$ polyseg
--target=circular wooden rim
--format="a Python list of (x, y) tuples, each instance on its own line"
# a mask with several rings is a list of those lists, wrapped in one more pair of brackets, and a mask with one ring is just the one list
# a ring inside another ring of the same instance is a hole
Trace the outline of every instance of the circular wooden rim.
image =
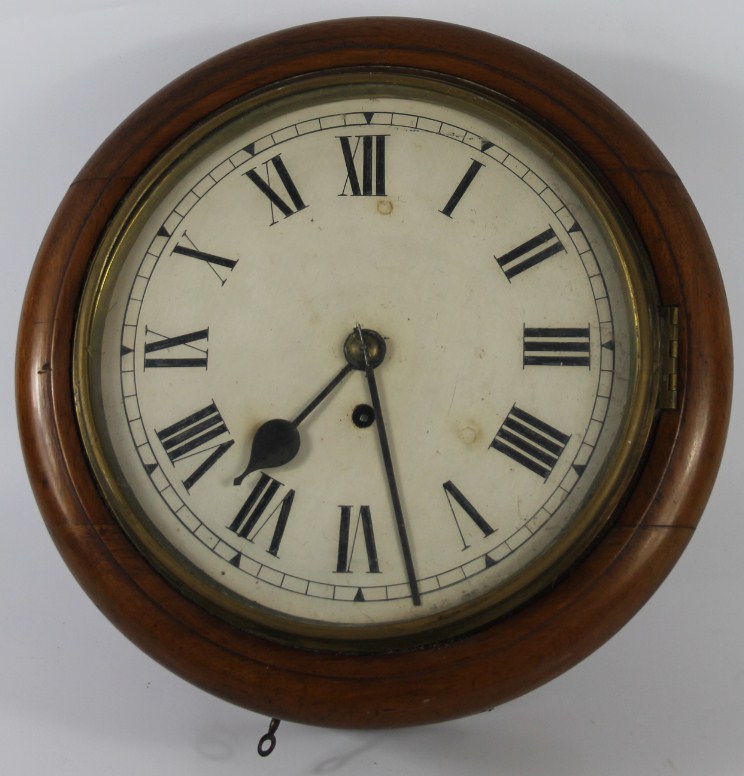
[[(607, 640), (645, 603), (683, 551), (698, 521), (713, 482), (723, 448), (731, 397), (731, 340), (725, 297), (715, 258), (701, 222), (677, 176), (648, 138), (609, 100), (568, 70), (525, 48), (484, 33), (437, 22), (376, 18), (326, 22), (285, 31), (239, 46), (191, 70), (149, 100), (113, 133), (78, 175), (48, 230), (29, 283), (18, 339), (17, 382), (19, 424), (28, 470), (42, 514), (63, 557), (93, 600), (130, 639), (176, 673), (220, 697), (272, 716), (314, 724), (361, 727), (392, 726), (433, 722), (483, 710), (528, 691), (571, 667)], [(652, 263), (662, 305), (679, 307), (678, 409), (660, 412), (644, 466), (608, 533), (565, 579), (513, 615), (444, 645), (395, 654), (340, 655), (280, 645), (251, 635), (210, 614), (179, 594), (134, 549), (105, 505), (87, 465), (77, 427), (71, 377), (72, 343), (77, 306), (90, 260), (113, 212), (132, 184), (166, 147), (201, 119), (242, 96), (288, 78), (357, 67), (414, 69), (447, 74), (500, 93), (567, 143), (597, 174), (635, 225)]]

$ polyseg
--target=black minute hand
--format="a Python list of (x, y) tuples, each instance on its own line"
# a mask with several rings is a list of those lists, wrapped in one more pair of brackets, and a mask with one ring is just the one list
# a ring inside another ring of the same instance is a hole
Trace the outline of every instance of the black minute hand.
[(364, 357), (365, 371), (372, 403), (376, 418), (376, 422), (383, 461), (395, 517), (397, 530), (412, 598), (414, 605), (421, 605), (421, 599), (419, 591), (405, 522), (399, 494), (388, 440), (384, 422), (380, 398), (375, 377), (374, 367), (370, 362), (368, 355), (367, 347), (361, 327), (357, 324), (357, 332)]
[(274, 419), (264, 422), (258, 429), (253, 440), (249, 462), (244, 472), (234, 479), (234, 485), (239, 485), (250, 473), (261, 469), (281, 466), (293, 460), (299, 451), (301, 438), (298, 427), (338, 385), (354, 369), (348, 362), (339, 372), (301, 412), (292, 420)]

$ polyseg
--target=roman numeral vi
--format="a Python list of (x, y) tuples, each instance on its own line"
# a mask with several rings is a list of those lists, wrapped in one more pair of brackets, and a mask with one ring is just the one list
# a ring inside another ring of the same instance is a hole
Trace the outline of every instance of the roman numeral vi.
[(366, 550), (368, 568), (370, 573), (376, 573), (380, 571), (375, 540), (370, 507), (365, 505), (360, 507), (354, 526), (352, 526), (352, 507), (348, 505), (339, 506), (341, 511), (336, 573), (349, 573), (359, 532), (360, 525)]

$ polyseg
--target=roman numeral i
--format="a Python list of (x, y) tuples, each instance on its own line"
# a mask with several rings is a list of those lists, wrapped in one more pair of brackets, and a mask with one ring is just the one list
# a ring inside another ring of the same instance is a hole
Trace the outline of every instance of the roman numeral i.
[(440, 212), (450, 218), (455, 209), (469, 188), (478, 173), (484, 165), (480, 162), (473, 160), (470, 166), (457, 186), (445, 206)]

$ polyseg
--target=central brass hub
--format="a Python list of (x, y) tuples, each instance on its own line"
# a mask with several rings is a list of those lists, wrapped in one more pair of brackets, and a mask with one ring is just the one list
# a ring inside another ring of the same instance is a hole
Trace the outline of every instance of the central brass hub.
[(375, 368), (383, 362), (386, 352), (386, 345), (383, 337), (375, 331), (367, 329), (355, 329), (347, 338), (344, 345), (344, 354), (349, 364), (356, 369), (365, 370), (368, 364), (371, 368)]

